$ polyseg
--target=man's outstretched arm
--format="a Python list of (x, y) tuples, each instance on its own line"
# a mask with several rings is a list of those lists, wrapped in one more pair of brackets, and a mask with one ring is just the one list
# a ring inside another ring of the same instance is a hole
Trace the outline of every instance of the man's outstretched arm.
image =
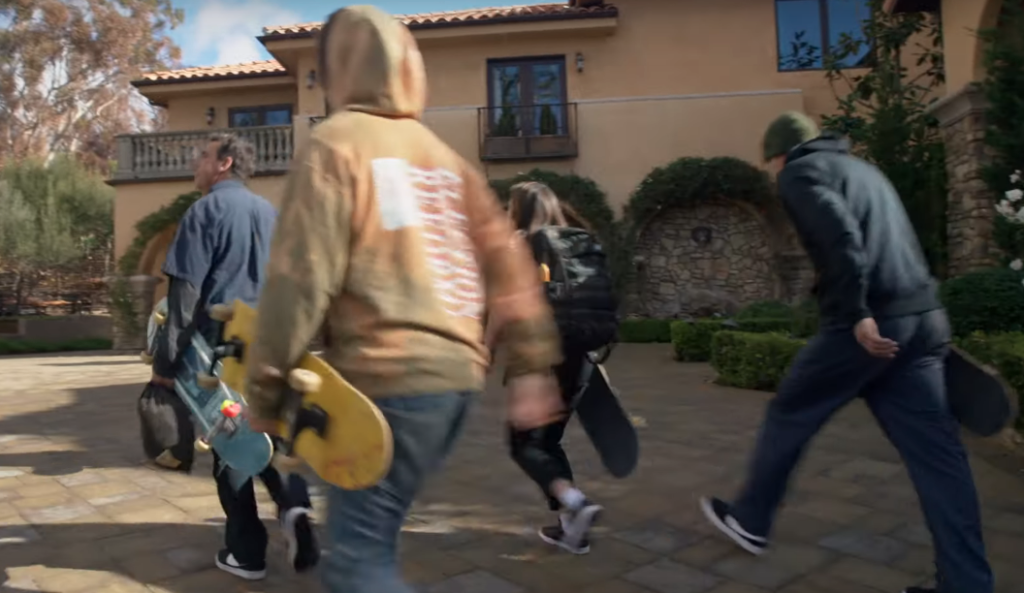
[(350, 179), (346, 164), (328, 147), (313, 138), (301, 158), (297, 159), (287, 185), (270, 251), (266, 283), (259, 300), (255, 337), (250, 347), (247, 390), (250, 417), (257, 421), (271, 421), (279, 418), (287, 372), (296, 365), (323, 324), (331, 298), (340, 290), (347, 269), (349, 254), (351, 203)]

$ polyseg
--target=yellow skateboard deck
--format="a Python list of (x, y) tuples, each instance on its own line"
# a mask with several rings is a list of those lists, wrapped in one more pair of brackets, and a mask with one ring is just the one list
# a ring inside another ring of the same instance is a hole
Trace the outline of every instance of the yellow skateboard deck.
[[(284, 469), (294, 466), (296, 456), (308, 465), (324, 480), (347, 490), (356, 490), (370, 487), (378, 483), (390, 469), (393, 452), (393, 439), (390, 427), (380, 410), (372, 401), (353, 387), (322, 359), (307, 352), (287, 377), (292, 398), (290, 419), (281, 422), (280, 432), (285, 442), (286, 455), (275, 457), (275, 464)], [(233, 355), (223, 358), (220, 379), (229, 387), (243, 394), (248, 359), (246, 351), (254, 336), (257, 311), (237, 299), (232, 305), (216, 305), (211, 310), (211, 317), (224, 323), (221, 344), (241, 346), (241, 357)], [(312, 418), (312, 424), (301, 421)], [(297, 426), (299, 434), (292, 434)]]

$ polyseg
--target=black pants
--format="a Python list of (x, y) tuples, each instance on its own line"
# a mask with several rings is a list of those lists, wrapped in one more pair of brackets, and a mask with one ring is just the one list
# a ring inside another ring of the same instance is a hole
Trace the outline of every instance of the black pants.
[[(264, 563), (265, 559), (268, 536), (266, 529), (259, 517), (253, 481), (249, 480), (236, 492), (230, 482), (227, 470), (219, 471), (220, 458), (214, 452), (214, 473), (219, 499), (226, 516), (225, 545), (233, 557), (243, 565)], [(301, 507), (312, 508), (306, 481), (297, 474), (290, 474), (286, 484), (279, 472), (272, 466), (268, 466), (259, 476), (278, 508), (279, 517), (290, 508)]]
[[(550, 494), (550, 486), (556, 480), (574, 481), (570, 463), (561, 444), (565, 428), (571, 417), (571, 408), (563, 419), (545, 426), (525, 431), (518, 431), (509, 426), (509, 441), (512, 458), (519, 466), (541, 489), (552, 511), (561, 509), (561, 503)], [(579, 380), (586, 353), (574, 352), (565, 352), (563, 358), (564, 362), (553, 369), (559, 384), (563, 400), (568, 408), (579, 387)]]

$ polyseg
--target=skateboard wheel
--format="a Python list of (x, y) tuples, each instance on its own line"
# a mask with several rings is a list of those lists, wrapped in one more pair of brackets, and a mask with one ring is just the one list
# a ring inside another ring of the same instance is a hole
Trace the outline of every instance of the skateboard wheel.
[(305, 369), (294, 369), (289, 373), (288, 380), (289, 386), (296, 391), (303, 394), (316, 392), (320, 390), (322, 384), (322, 380), (320, 376), (313, 372)]
[(293, 473), (301, 468), (303, 464), (302, 458), (288, 456), (280, 453), (275, 453), (272, 460), (272, 465), (281, 472), (288, 473)]
[(215, 304), (210, 309), (209, 314), (211, 319), (218, 322), (230, 322), (233, 318), (233, 306), (226, 304)]
[(208, 390), (216, 389), (220, 384), (220, 378), (204, 372), (197, 373), (196, 380), (197, 384), (202, 388)]
[(222, 415), (228, 418), (236, 418), (242, 413), (242, 409), (241, 405), (236, 402), (229, 402), (225, 401), (220, 410)]
[(206, 453), (210, 452), (211, 448), (210, 444), (202, 438), (197, 438), (194, 442), (194, 449), (201, 453)]
[(154, 361), (153, 356), (148, 353), (144, 351), (140, 353), (140, 358), (143, 363), (147, 365), (152, 365)]
[(153, 314), (153, 320), (157, 326), (163, 326), (166, 321), (166, 317), (163, 313), (157, 312)]

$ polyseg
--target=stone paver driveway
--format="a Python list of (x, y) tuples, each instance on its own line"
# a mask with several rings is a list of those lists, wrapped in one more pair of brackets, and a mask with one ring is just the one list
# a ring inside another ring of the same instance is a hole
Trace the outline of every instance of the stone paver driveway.
[[(778, 522), (777, 545), (767, 557), (757, 560), (738, 552), (710, 531), (698, 515), (695, 499), (704, 492), (732, 495), (741, 477), (767, 395), (712, 386), (708, 366), (673, 363), (665, 346), (620, 346), (608, 366), (631, 411), (644, 419), (641, 466), (633, 477), (620, 482), (603, 475), (582, 431), (574, 424), (566, 440), (583, 488), (608, 508), (589, 556), (575, 557), (548, 549), (534, 537), (535, 525), (550, 519), (542, 499), (505, 455), (499, 391), (495, 386), (480, 404), (446, 472), (431, 484), (409, 521), (403, 544), (403, 572), (426, 593), (826, 593), (896, 592), (929, 577), (932, 555), (915, 498), (899, 459), (861, 405), (843, 412), (814, 444)], [(203, 459), (191, 477), (143, 467), (135, 402), (149, 371), (131, 355), (83, 354), (0, 359), (0, 570), (0, 592), (215, 593), (230, 591), (282, 592), (318, 590), (315, 576), (295, 578), (279, 559), (284, 543), (273, 530), (270, 573), (263, 583), (241, 583), (211, 567), (221, 539), (222, 514), (215, 495), (208, 459)], [(1024, 464), (985, 453), (972, 457), (984, 507), (987, 541), (1001, 592), (1024, 592)], [(262, 505), (269, 522), (274, 509)]]

